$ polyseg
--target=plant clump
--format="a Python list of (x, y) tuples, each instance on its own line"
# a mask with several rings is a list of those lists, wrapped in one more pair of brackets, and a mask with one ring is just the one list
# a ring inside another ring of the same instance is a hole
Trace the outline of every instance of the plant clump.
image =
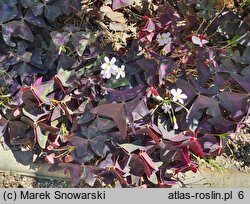
[(234, 5), (235, 9), (227, 8), (225, 0), (221, 8), (219, 1), (195, 0), (163, 1), (126, 1), (122, 0), (104, 1), (56, 0), (0, 0), (0, 25), (1, 31), (0, 44), (0, 137), (6, 147), (27, 147), (34, 152), (33, 162), (44, 160), (51, 164), (50, 172), (64, 167), (71, 176), (71, 181), (74, 186), (83, 178), (88, 185), (120, 187), (170, 187), (177, 182), (175, 175), (186, 171), (197, 172), (199, 159), (210, 161), (214, 157), (221, 155), (228, 141), (233, 139), (232, 135), (242, 129), (249, 114), (250, 68), (250, 32), (249, 0)]

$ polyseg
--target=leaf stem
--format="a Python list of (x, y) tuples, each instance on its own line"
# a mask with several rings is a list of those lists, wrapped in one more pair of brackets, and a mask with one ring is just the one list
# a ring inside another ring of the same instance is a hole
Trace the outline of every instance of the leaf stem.
[(203, 35), (209, 27), (214, 21), (223, 11), (225, 8), (226, 4), (226, 0), (224, 0), (222, 9), (219, 11), (219, 12), (211, 21), (206, 27), (202, 33)]
[(230, 42), (221, 48), (222, 49), (224, 49), (234, 43), (237, 42), (246, 36), (249, 32), (249, 31), (237, 39), (233, 41)]

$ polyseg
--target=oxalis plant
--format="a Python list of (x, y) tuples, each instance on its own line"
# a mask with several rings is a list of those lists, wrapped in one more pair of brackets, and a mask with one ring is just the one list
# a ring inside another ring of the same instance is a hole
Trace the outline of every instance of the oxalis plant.
[(196, 173), (199, 161), (209, 161), (222, 153), (227, 140), (233, 140), (232, 136), (242, 128), (249, 113), (250, 69), (249, 27), (250, 23), (249, 8), (249, 0), (236, 5), (232, 8), (227, 6), (226, 0), (221, 6), (218, 1), (194, 0), (170, 1), (124, 1), (118, 0), (106, 1), (52, 0), (0, 0), (0, 25), (1, 31), (0, 44), (0, 138), (6, 148), (25, 148), (34, 152), (33, 162), (44, 160), (51, 164), (49, 171), (56, 171), (63, 168), (71, 177), (72, 185), (76, 185), (82, 178), (89, 186), (120, 187), (170, 187), (178, 181), (175, 176), (180, 172), (191, 171)]

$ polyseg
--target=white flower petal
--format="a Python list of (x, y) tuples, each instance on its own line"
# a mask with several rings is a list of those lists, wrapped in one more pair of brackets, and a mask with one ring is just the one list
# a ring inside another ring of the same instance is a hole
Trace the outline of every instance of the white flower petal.
[(182, 92), (183, 91), (179, 88), (178, 87), (176, 92), (179, 96)]
[(200, 38), (196, 36), (192, 36), (192, 41), (194, 44), (201, 45), (202, 44)]
[(109, 58), (105, 56), (104, 59), (105, 62), (108, 63), (110, 62)]
[(179, 98), (178, 100), (181, 104), (185, 104), (184, 103), (183, 99)]
[(173, 97), (173, 101), (176, 102), (178, 99), (175, 97)]
[(161, 40), (159, 43), (159, 46), (163, 46), (164, 44), (163, 40), (162, 42)]
[(106, 77), (107, 79), (111, 78), (111, 73), (107, 72), (106, 75)]
[(110, 73), (111, 71), (111, 74), (116, 75), (118, 74), (118, 70), (116, 69), (111, 69)]
[(170, 91), (173, 96), (177, 95), (176, 94), (176, 90), (175, 89), (171, 89), (171, 91)]
[(118, 68), (118, 66), (113, 64), (112, 63), (110, 67), (112, 68), (110, 69), (117, 70)]
[(106, 69), (107, 68), (107, 64), (105, 63), (101, 65), (102, 70), (103, 69)]
[(206, 40), (201, 40), (202, 45), (203, 44), (206, 44), (210, 42)]
[(161, 34), (159, 33), (157, 36), (158, 39), (161, 38)]
[(180, 94), (180, 98), (185, 99), (187, 98), (187, 95), (185, 94)]
[(170, 35), (169, 31), (168, 33), (163, 33), (162, 36), (166, 38), (168, 38)]
[(116, 58), (114, 57), (113, 56), (110, 62), (112, 64), (114, 64), (116, 62)]

